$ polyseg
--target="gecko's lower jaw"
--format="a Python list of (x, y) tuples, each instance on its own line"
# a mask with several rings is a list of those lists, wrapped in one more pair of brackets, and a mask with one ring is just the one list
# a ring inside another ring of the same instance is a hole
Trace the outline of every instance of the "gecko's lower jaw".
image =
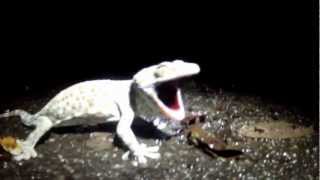
[(160, 131), (168, 135), (173, 136), (179, 134), (182, 130), (183, 129), (179, 126), (172, 124), (166, 124), (166, 127), (165, 127), (161, 129), (159, 129)]
[(164, 133), (171, 136), (174, 135), (179, 134), (181, 132), (182, 128), (182, 126), (180, 122), (178, 121), (171, 121), (166, 119), (158, 118), (153, 121), (153, 125), (159, 130)]

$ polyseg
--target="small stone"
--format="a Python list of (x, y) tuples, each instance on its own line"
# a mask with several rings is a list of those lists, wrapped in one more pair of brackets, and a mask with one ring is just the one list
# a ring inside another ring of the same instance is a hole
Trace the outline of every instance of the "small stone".
[(138, 167), (138, 162), (136, 161), (131, 161), (132, 166), (137, 167)]
[(292, 156), (293, 158), (297, 158), (297, 153), (293, 153)]
[(308, 156), (310, 153), (310, 149), (306, 149), (305, 151)]

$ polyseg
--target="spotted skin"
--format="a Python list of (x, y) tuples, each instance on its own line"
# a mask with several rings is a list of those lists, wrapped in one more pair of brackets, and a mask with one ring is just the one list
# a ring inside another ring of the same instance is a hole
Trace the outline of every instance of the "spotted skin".
[[(19, 109), (0, 114), (0, 118), (7, 118), (11, 116), (20, 116), (21, 121), (28, 126), (35, 126), (35, 128), (28, 136), (25, 140), (17, 140), (22, 150), (20, 154), (13, 154), (16, 161), (23, 160), (38, 156), (34, 148), (40, 138), (53, 127), (78, 118), (85, 117), (85, 121), (90, 121), (90, 117), (95, 117), (104, 118), (105, 121), (119, 121), (116, 130), (117, 134), (124, 143), (128, 147), (129, 151), (124, 154), (123, 159), (127, 159), (129, 153), (133, 154), (139, 163), (147, 163), (146, 158), (159, 159), (160, 155), (158, 151), (158, 146), (148, 147), (144, 144), (138, 142), (131, 128), (132, 122), (135, 116), (149, 118), (134, 106), (144, 107), (153, 113), (148, 117), (164, 116), (167, 118), (182, 119), (184, 116), (184, 108), (174, 112), (169, 110), (160, 101), (155, 90), (154, 85), (158, 83), (162, 83), (166, 81), (173, 80), (196, 74), (200, 71), (199, 65), (192, 63), (187, 63), (180, 60), (170, 62), (165, 62), (142, 69), (135, 75), (132, 80), (97, 80), (81, 82), (71, 86), (60, 92), (53, 98), (38, 112), (34, 114), (29, 114), (28, 112)], [(161, 108), (166, 108), (166, 114), (160, 114), (165, 111)], [(179, 100), (181, 98), (178, 92)]]
[(112, 117), (116, 116), (119, 121), (120, 113), (116, 103), (114, 94), (120, 90), (116, 90), (115, 86), (124, 85), (129, 87), (130, 81), (124, 81), (119, 84), (109, 80), (97, 80), (95, 81), (88, 81), (77, 84), (70, 87), (62, 91), (51, 100), (37, 115), (43, 115), (52, 118), (54, 124), (77, 117), (95, 116), (98, 117)]
[[(33, 115), (23, 110), (18, 109), (13, 111), (2, 114), (0, 117), (20, 116), (23, 123), (28, 126), (36, 126), (35, 130), (29, 135), (25, 141), (18, 140), (22, 147), (22, 153), (15, 156), (15, 160), (29, 159), (29, 158), (37, 156), (34, 147), (40, 138), (51, 128), (58, 125), (63, 122), (71, 120), (78, 117), (102, 117), (106, 119), (106, 121), (120, 120), (120, 112), (118, 106), (113, 99), (117, 97), (114, 94), (115, 90), (119, 91), (119, 87), (128, 87), (132, 81), (121, 81), (99, 80), (94, 81), (87, 81), (76, 84), (60, 92), (51, 100), (37, 113)], [(129, 89), (123, 88), (124, 91)], [(124, 93), (128, 95), (128, 92)]]

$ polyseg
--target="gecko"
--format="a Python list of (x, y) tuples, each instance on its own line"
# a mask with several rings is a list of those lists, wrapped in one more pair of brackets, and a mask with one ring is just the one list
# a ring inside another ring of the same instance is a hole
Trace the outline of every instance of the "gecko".
[(17, 109), (0, 114), (0, 118), (7, 118), (13, 116), (19, 116), (24, 125), (35, 127), (25, 140), (18, 139), (17, 142), (21, 149), (18, 153), (13, 153), (13, 159), (17, 161), (30, 159), (37, 156), (35, 149), (36, 144), (42, 136), (52, 128), (57, 126), (62, 123), (80, 117), (98, 117), (103, 118), (105, 122), (112, 121), (117, 121), (116, 129), (116, 133), (129, 150), (123, 154), (123, 159), (130, 154), (140, 163), (147, 163), (147, 158), (154, 159), (160, 159), (159, 146), (148, 146), (138, 141), (131, 128), (132, 123), (135, 117), (139, 117), (146, 121), (151, 123), (161, 131), (167, 134), (172, 135), (179, 127), (180, 122), (185, 118), (185, 109), (181, 92), (181, 87), (178, 86), (178, 81), (183, 78), (195, 75), (200, 72), (199, 64), (177, 60), (173, 61), (165, 61), (142, 69), (135, 74), (132, 79), (126, 80), (113, 80), (107, 79), (83, 81), (70, 86), (56, 94), (39, 112), (33, 114), (21, 109)]

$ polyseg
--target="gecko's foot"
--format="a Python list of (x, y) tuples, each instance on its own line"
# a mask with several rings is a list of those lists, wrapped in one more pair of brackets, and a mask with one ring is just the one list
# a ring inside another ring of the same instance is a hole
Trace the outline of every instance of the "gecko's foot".
[(140, 164), (146, 164), (147, 162), (147, 158), (155, 159), (159, 159), (161, 157), (159, 152), (159, 146), (152, 146), (148, 147), (144, 144), (140, 144), (139, 148), (133, 152), (131, 151), (127, 151), (122, 157), (123, 160), (128, 160), (130, 155), (133, 156), (136, 161)]
[(24, 160), (28, 160), (28, 159), (36, 157), (37, 155), (36, 151), (35, 151), (33, 146), (31, 146), (28, 142), (22, 141), (17, 140), (17, 142), (20, 146), (21, 148), (21, 152), (17, 154), (14, 154), (14, 160), (19, 161)]
[(8, 110), (7, 109), (4, 113), (0, 114), (0, 118), (5, 118), (10, 117), (10, 111)]

